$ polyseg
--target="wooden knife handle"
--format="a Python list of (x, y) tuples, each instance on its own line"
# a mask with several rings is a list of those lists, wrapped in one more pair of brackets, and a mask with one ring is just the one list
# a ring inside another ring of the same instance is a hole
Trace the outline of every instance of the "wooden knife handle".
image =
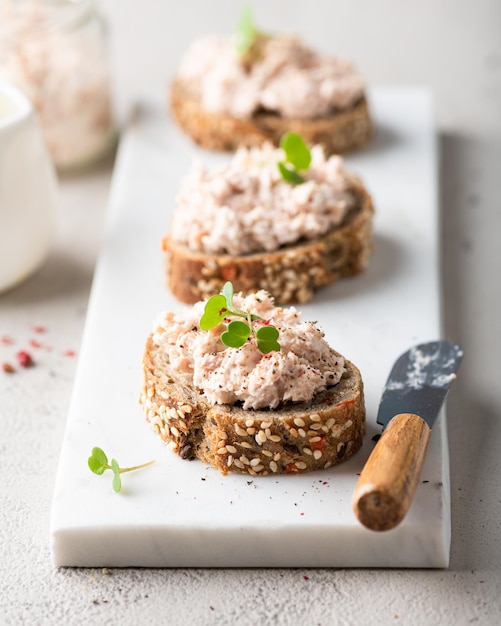
[(421, 417), (411, 414), (399, 414), (391, 419), (365, 465), (357, 482), (353, 496), (353, 509), (358, 520), (369, 529), (380, 531), (392, 529), (401, 522), (408, 510), (414, 496), (423, 464), (431, 432), (430, 428)]

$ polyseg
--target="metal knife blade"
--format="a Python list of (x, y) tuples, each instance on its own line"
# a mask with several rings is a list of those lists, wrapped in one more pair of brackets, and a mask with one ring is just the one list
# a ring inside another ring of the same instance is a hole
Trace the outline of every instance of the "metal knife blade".
[(431, 429), (439, 413), (451, 384), (455, 380), (457, 371), (463, 356), (463, 349), (456, 343), (449, 341), (443, 340), (421, 344), (413, 347), (400, 356), (393, 366), (386, 383), (380, 403), (377, 418), (377, 422), (385, 427), (394, 416), (401, 413), (411, 413), (421, 416)]
[(407, 513), (415, 493), (425, 456), (432, 427), (453, 381), (463, 356), (463, 350), (458, 344), (447, 341), (435, 341), (415, 346), (399, 357), (392, 368), (381, 399), (377, 420), (384, 428), (383, 433), (360, 474), (353, 496), (353, 508), (356, 516), (363, 525), (373, 530), (388, 530), (398, 525)]

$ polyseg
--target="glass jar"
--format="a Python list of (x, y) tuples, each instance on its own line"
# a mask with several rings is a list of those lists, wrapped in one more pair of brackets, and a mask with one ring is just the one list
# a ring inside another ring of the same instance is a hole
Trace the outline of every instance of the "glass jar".
[(58, 171), (66, 171), (87, 166), (102, 156), (114, 143), (115, 133), (112, 109), (110, 76), (107, 53), (107, 34), (106, 25), (93, 0), (0, 0), (0, 78), (11, 82), (24, 92), (36, 110), (48, 149)]

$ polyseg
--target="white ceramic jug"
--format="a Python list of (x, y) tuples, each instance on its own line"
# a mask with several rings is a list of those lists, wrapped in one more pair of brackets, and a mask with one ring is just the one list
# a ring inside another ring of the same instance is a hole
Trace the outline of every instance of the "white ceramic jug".
[(8, 83), (0, 82), (0, 292), (22, 281), (38, 268), (48, 254), (55, 228), (56, 194), (56, 180), (53, 166), (43, 140), (34, 110), (27, 98), (17, 89)]

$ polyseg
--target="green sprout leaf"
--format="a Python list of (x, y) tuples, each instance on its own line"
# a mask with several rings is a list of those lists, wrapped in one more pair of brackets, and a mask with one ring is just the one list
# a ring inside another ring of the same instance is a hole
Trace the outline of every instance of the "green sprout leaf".
[(252, 331), (250, 326), (244, 322), (238, 321), (233, 321), (229, 323), (226, 331), (221, 336), (221, 340), (226, 346), (238, 348), (245, 344)]
[(209, 330), (217, 326), (224, 318), (228, 312), (227, 301), (226, 296), (219, 294), (210, 298), (205, 305), (204, 313), (200, 321), (200, 328), (203, 330)]
[(101, 448), (95, 447), (92, 450), (91, 455), (88, 459), (88, 465), (92, 472), (98, 475), (103, 474), (108, 467), (108, 460), (106, 455)]
[[(209, 330), (214, 328), (230, 315), (246, 318), (248, 317), (247, 313), (234, 307), (233, 302), (234, 289), (232, 283), (228, 281), (224, 285), (220, 294), (211, 297), (206, 303), (202, 317), (200, 321), (200, 328), (203, 330)], [(251, 319), (258, 319), (258, 316), (251, 316)]]
[(277, 340), (279, 336), (279, 331), (275, 327), (271, 326), (263, 326), (257, 330), (256, 334), (256, 338), (258, 346), (261, 352), (265, 354), (274, 351), (280, 351), (280, 345)]
[(311, 163), (311, 152), (301, 136), (299, 134), (290, 132), (284, 135), (281, 140), (280, 145), (284, 152), (288, 162), (298, 170), (307, 170)]
[(290, 184), (295, 185), (303, 183), (306, 179), (298, 172), (307, 170), (311, 163), (311, 152), (301, 136), (296, 133), (287, 133), (281, 138), (280, 146), (284, 152), (285, 156), (285, 160), (278, 163), (278, 168), (283, 179)]
[(295, 185), (303, 183), (305, 179), (294, 169), (289, 169), (284, 162), (279, 162), (278, 165), (279, 170), (282, 177), (285, 181), (293, 185)]
[(156, 462), (154, 460), (147, 463), (126, 468), (121, 468), (115, 458), (112, 458), (111, 465), (108, 463), (108, 459), (102, 448), (94, 447), (88, 460), (88, 465), (91, 471), (99, 476), (107, 470), (111, 470), (113, 474), (112, 488), (116, 493), (120, 492), (122, 484), (121, 481), (121, 474), (127, 472), (144, 468)]
[[(244, 318), (246, 322), (238, 320), (230, 320), (221, 336), (221, 340), (225, 346), (237, 348), (243, 346), (250, 336), (254, 333), (253, 322), (258, 321), (263, 321), (261, 317), (250, 312), (236, 308), (233, 304), (234, 288), (232, 283), (228, 281), (224, 285), (220, 294), (211, 297), (206, 303), (200, 323), (201, 330), (209, 330), (215, 327), (226, 319), (233, 317)], [(258, 330), (255, 334), (258, 347), (264, 354), (276, 350), (280, 350), (280, 346), (277, 340), (279, 334), (277, 328), (267, 326)], [(262, 332), (267, 327), (268, 331)]]
[(237, 24), (237, 51), (239, 55), (243, 57), (248, 53), (259, 34), (259, 32), (255, 25), (252, 7), (248, 5), (249, 6), (244, 7)]
[[(232, 314), (238, 316), (247, 318), (248, 314), (244, 311), (235, 307), (233, 303), (234, 289), (233, 284), (229, 281), (227, 281), (222, 288), (221, 293), (226, 299), (226, 303), (228, 311)], [(254, 316), (253, 315), (254, 319), (258, 319), (258, 316)]]
[(233, 303), (234, 289), (233, 284), (229, 281), (227, 281), (223, 286), (221, 293), (224, 297), (228, 308), (231, 310), (233, 309)]

